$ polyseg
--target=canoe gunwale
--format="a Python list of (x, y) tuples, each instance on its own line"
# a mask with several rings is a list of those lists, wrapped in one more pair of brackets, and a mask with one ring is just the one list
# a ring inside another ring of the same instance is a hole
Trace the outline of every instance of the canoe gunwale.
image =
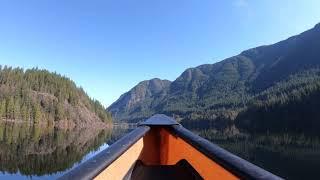
[(64, 180), (71, 179), (93, 179), (103, 171), (118, 158), (140, 139), (150, 130), (150, 127), (146, 126), (140, 126), (135, 129), (104, 150), (92, 158), (85, 162), (81, 165), (67, 173), (58, 179)]
[(135, 129), (92, 158), (82, 164), (76, 168), (65, 174), (60, 179), (94, 179), (121, 156), (131, 147), (132, 147), (141, 139), (145, 140), (149, 133), (158, 132), (153, 130), (164, 128), (166, 130), (173, 136), (178, 137), (198, 151), (211, 161), (215, 162), (230, 173), (241, 179), (259, 179), (263, 180), (276, 179), (283, 179), (247, 161), (225, 150), (203, 138), (193, 133), (182, 126), (172, 119), (164, 115), (155, 115), (147, 120), (145, 123), (142, 123)]
[(179, 124), (180, 125), (174, 125), (166, 127), (168, 131), (172, 133), (172, 134), (181, 138), (212, 160), (219, 164), (237, 176), (242, 179), (258, 179), (262, 180), (277, 179), (283, 179), (253, 164), (227, 151), (215, 144), (210, 142), (207, 140), (193, 133)]

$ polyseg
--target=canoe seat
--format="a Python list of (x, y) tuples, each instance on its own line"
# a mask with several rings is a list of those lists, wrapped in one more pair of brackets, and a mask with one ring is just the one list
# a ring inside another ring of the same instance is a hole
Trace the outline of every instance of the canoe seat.
[(174, 180), (178, 179), (189, 180), (201, 180), (203, 179), (197, 172), (186, 160), (182, 160), (177, 163), (178, 164), (172, 165), (144, 165), (142, 161), (138, 160), (135, 165), (132, 171), (131, 178), (128, 179), (135, 180), (164, 180), (162, 179), (169, 180)]

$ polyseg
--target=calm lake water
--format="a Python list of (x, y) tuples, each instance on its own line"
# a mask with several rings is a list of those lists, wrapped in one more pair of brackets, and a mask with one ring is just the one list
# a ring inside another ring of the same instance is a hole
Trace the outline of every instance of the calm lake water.
[(288, 145), (273, 146), (261, 145), (254, 144), (250, 142), (239, 140), (241, 141), (235, 142), (221, 142), (217, 143), (217, 144), (231, 152), (247, 160), (252, 163), (257, 165), (277, 175), (286, 179), (298, 180), (305, 179), (319, 179), (320, 155), (320, 148), (316, 147), (303, 147)]
[(236, 155), (258, 166), (283, 178), (295, 180), (306, 179), (319, 179), (320, 155), (320, 137), (306, 136), (302, 134), (273, 134), (269, 133), (263, 134), (245, 134), (233, 136), (227, 135), (223, 133), (214, 133), (213, 129), (202, 130), (194, 130), (194, 132), (204, 137), (223, 148)]
[[(55, 179), (74, 168), (108, 147), (111, 144), (130, 131), (130, 129), (118, 127), (105, 130), (99, 130), (87, 128), (79, 129), (74, 129), (71, 131), (66, 131), (48, 127), (33, 126), (23, 123), (10, 123), (0, 123), (0, 179)], [(288, 145), (276, 146), (269, 146), (253, 143), (247, 140), (232, 140), (211, 140), (233, 153), (267, 170), (287, 179), (318, 179), (318, 167), (320, 167), (320, 150), (319, 146), (308, 147), (286, 146)]]
[(99, 130), (87, 128), (79, 129), (74, 129), (70, 131), (59, 130), (51, 127), (31, 126), (25, 123), (7, 123), (0, 123), (0, 179), (56, 179), (67, 172), (94, 156), (106, 148), (115, 141), (129, 131), (128, 129), (120, 128), (115, 128), (104, 130)]

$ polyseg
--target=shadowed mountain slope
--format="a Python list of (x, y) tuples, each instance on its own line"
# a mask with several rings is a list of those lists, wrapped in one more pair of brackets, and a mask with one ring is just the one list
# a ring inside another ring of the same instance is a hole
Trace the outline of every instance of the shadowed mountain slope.
[[(263, 107), (267, 109), (273, 104), (290, 102), (301, 93), (307, 96), (310, 94), (314, 95), (319, 88), (313, 86), (319, 82), (320, 54), (320, 23), (313, 28), (298, 35), (274, 44), (250, 49), (243, 52), (236, 56), (231, 57), (214, 64), (207, 64), (192, 68), (186, 70), (174, 81), (153, 94), (149, 93), (147, 98), (140, 98), (138, 105), (131, 103), (130, 98), (124, 98), (135, 93), (141, 83), (126, 94), (122, 95), (119, 100), (108, 108), (117, 120), (122, 120), (130, 122), (134, 122), (139, 121), (155, 113), (163, 113), (175, 117), (183, 123), (196, 123), (200, 126), (207, 126), (208, 124), (219, 127), (232, 123), (236, 120), (239, 127), (249, 128), (248, 122), (241, 119), (249, 116), (244, 113), (256, 106)], [(241, 122), (246, 122), (246, 125), (241, 126)], [(270, 100), (276, 97), (277, 102)], [(313, 118), (319, 118), (317, 113)], [(238, 116), (240, 112), (242, 116)]]

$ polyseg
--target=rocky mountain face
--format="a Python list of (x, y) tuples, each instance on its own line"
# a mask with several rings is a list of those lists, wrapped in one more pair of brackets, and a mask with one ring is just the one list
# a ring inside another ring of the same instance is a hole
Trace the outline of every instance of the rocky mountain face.
[[(165, 86), (161, 86), (156, 93), (146, 93), (149, 86), (145, 85), (149, 81), (144, 81), (122, 96), (113, 104), (108, 109), (114, 116), (116, 120), (132, 122), (139, 121), (155, 113), (162, 113), (176, 117), (186, 124), (196, 122), (205, 122), (204, 127), (208, 124), (228, 124), (236, 121), (243, 122), (237, 119), (239, 114), (244, 112), (257, 102), (261, 103), (261, 106), (268, 106), (265, 102), (269, 102), (271, 98), (282, 99), (279, 97), (289, 96), (289, 99), (285, 99), (284, 102), (289, 102), (290, 98), (297, 97), (291, 93), (296, 92), (302, 93), (301, 89), (307, 89), (311, 85), (317, 84), (318, 80), (318, 73), (320, 66), (320, 23), (313, 28), (298, 35), (268, 46), (261, 46), (244, 51), (238, 55), (226, 59), (214, 64), (207, 64), (188, 69), (181, 74), (176, 80), (171, 83), (167, 82)], [(312, 89), (316, 91), (317, 87)]]
[[(154, 79), (148, 80), (140, 82), (138, 85), (133, 88), (128, 92), (124, 94), (115, 102), (111, 105), (110, 111), (115, 119), (119, 119), (119, 120), (131, 118), (130, 117), (131, 112), (140, 111), (147, 107), (155, 96), (159, 98), (165, 96), (166, 93), (171, 83), (170, 81), (166, 80), (161, 80), (157, 78)], [(150, 100), (150, 102), (147, 101)]]

